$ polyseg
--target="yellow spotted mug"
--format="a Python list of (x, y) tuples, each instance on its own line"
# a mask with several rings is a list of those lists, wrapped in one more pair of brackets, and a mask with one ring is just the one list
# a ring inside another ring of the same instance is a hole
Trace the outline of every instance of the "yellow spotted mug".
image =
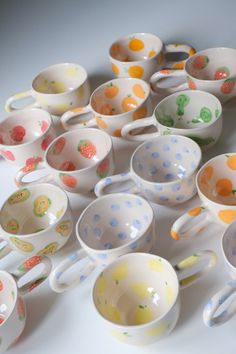
[(60, 115), (72, 108), (85, 105), (88, 103), (90, 94), (90, 87), (86, 70), (81, 66), (77, 64), (67, 63), (59, 63), (46, 68), (36, 75), (32, 82), (32, 86), (30, 90), (18, 93), (11, 97), (6, 101), (5, 110), (8, 112), (18, 109), (12, 105), (14, 102), (31, 97), (36, 101), (32, 104), (28, 105), (24, 108), (41, 107), (51, 114)]
[(199, 196), (202, 204), (193, 208), (176, 220), (171, 229), (171, 236), (176, 240), (189, 238), (201, 231), (211, 223), (215, 222), (220, 224), (225, 228), (235, 220), (236, 220), (236, 153), (228, 153), (219, 155), (211, 159), (202, 166), (196, 177), (196, 184)]

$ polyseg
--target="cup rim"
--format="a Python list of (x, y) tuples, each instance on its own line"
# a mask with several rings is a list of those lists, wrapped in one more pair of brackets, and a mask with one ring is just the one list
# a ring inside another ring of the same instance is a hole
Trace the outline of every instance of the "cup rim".
[[(48, 66), (44, 68), (35, 75), (32, 81), (31, 85), (31, 89), (38, 94), (45, 95), (55, 95), (56, 97), (68, 94), (69, 93), (73, 92), (83, 85), (86, 81), (88, 79), (88, 75), (87, 72), (84, 67), (79, 64), (68, 62), (64, 62), (62, 63), (58, 63)], [(41, 92), (35, 89), (34, 84), (35, 86), (35, 82), (38, 78), (41, 75), (46, 71), (52, 69), (56, 67), (67, 66), (69, 65), (73, 65), (77, 67), (84, 72), (85, 76), (85, 78), (80, 85), (78, 85), (71, 90), (68, 90), (64, 92), (58, 93), (53, 93)]]
[[(132, 64), (136, 63), (137, 64), (149, 62), (154, 59), (159, 55), (162, 50), (164, 46), (164, 44), (160, 37), (159, 37), (153, 33), (149, 32), (136, 32), (126, 35), (122, 36), (118, 38), (110, 45), (108, 53), (109, 59), (118, 63), (123, 63)], [(150, 35), (154, 37), (160, 41), (160, 49), (155, 55), (150, 58), (145, 59), (141, 60), (125, 61), (119, 60), (115, 58), (111, 55), (111, 49), (113, 45), (120, 41), (122, 41), (136, 35), (140, 35), (144, 36), (146, 35)]]
[[(94, 128), (85, 128), (87, 129), (81, 128), (76, 128), (78, 129), (71, 130), (64, 133), (58, 136), (50, 143), (45, 152), (44, 158), (44, 162), (48, 168), (58, 173), (65, 173), (69, 175), (73, 175), (74, 173), (83, 172), (92, 168), (93, 168), (99, 164), (105, 159), (108, 158), (108, 157), (111, 152), (113, 148), (113, 144), (110, 135), (105, 132), (105, 131)], [(67, 135), (72, 134), (79, 131), (84, 131), (85, 135), (87, 131), (91, 131), (91, 130), (95, 132), (97, 134), (102, 134), (105, 136), (104, 137), (108, 138), (109, 144), (109, 149), (105, 156), (101, 159), (92, 165), (90, 166), (75, 170), (71, 171), (60, 170), (55, 168), (50, 165), (48, 161), (47, 156), (51, 147), (52, 147), (56, 140), (58, 140), (63, 137)]]
[[(108, 323), (112, 325), (120, 328), (139, 329), (144, 329), (149, 326), (161, 321), (174, 307), (178, 301), (179, 300), (180, 290), (179, 280), (176, 272), (174, 268), (170, 262), (164, 258), (160, 256), (154, 254), (141, 252), (137, 252), (133, 253), (129, 253), (121, 256), (114, 261), (110, 264), (105, 267), (97, 276), (94, 282), (92, 292), (93, 304), (98, 314)], [(153, 320), (144, 324), (132, 325), (124, 324), (120, 324), (113, 322), (110, 320), (104, 317), (98, 309), (96, 305), (95, 298), (95, 287), (98, 280), (101, 274), (103, 273), (112, 266), (119, 262), (120, 262), (121, 258), (123, 260), (126, 258), (131, 258), (134, 257), (143, 257), (147, 258), (154, 257), (160, 259), (169, 266), (169, 269), (173, 271), (173, 276), (175, 277), (177, 286), (176, 293), (175, 297), (169, 309), (164, 312), (160, 317), (156, 318)]]
[(21, 144), (11, 145), (1, 144), (0, 142), (0, 147), (4, 147), (4, 149), (13, 148), (18, 148), (16, 147), (22, 148), (28, 145), (36, 142), (46, 135), (51, 128), (52, 126), (52, 119), (50, 113), (43, 109), (39, 108), (27, 108), (29, 109), (24, 109), (16, 111), (11, 112), (4, 120), (0, 122), (0, 126), (13, 116), (17, 114), (19, 115), (21, 114), (28, 113), (31, 111), (38, 111), (42, 113), (46, 114), (49, 122), (49, 124), (46, 130), (40, 135), (33, 140), (26, 142), (25, 142)]
[[(134, 151), (131, 157), (130, 162), (130, 172), (146, 183), (153, 185), (170, 185), (174, 184), (178, 182), (181, 182), (191, 177), (198, 169), (201, 163), (202, 157), (202, 152), (200, 146), (194, 141), (192, 139), (185, 136), (172, 134), (170, 135), (163, 135), (155, 137), (144, 142), (137, 147)], [(138, 174), (136, 172), (133, 167), (133, 164), (135, 156), (139, 150), (149, 142), (154, 142), (161, 138), (168, 137), (170, 137), (169, 136), (180, 139), (189, 140), (195, 145), (198, 151), (198, 162), (196, 165), (195, 169), (187, 174), (182, 178), (174, 179), (173, 181), (161, 182), (156, 182), (147, 180), (142, 177)]]
[(8, 272), (4, 270), (0, 270), (0, 276), (3, 275), (3, 277), (8, 278), (14, 286), (15, 296), (13, 300), (13, 305), (11, 309), (11, 311), (8, 315), (0, 325), (0, 331), (8, 321), (12, 314), (15, 308), (18, 297), (19, 297), (18, 292), (18, 288), (15, 280), (12, 275)]
[(233, 236), (228, 236), (228, 232), (229, 233), (231, 228), (234, 229), (236, 229), (236, 220), (229, 225), (228, 226), (224, 232), (221, 241), (221, 248), (224, 259), (224, 260), (228, 266), (236, 272), (236, 265), (233, 265), (230, 261), (228, 257), (228, 255), (225, 251), (224, 243), (226, 238), (230, 238)]
[[(140, 196), (128, 193), (124, 193), (120, 192), (121, 193), (108, 194), (100, 197), (92, 201), (82, 212), (77, 222), (75, 227), (77, 239), (81, 245), (86, 247), (87, 250), (87, 247), (90, 251), (94, 251), (97, 253), (103, 253), (105, 252), (111, 255), (111, 254), (115, 252), (120, 251), (125, 248), (132, 244), (134, 242), (140, 240), (155, 221), (153, 208), (147, 200)], [(132, 240), (120, 246), (109, 249), (97, 249), (90, 246), (86, 243), (84, 241), (79, 234), (79, 228), (81, 223), (84, 216), (90, 208), (93, 205), (101, 202), (105, 199), (109, 199), (123, 197), (123, 196), (131, 198), (140, 198), (145, 205), (145, 208), (148, 208), (151, 213), (151, 220), (149, 223), (139, 236), (139, 237), (134, 240)]]

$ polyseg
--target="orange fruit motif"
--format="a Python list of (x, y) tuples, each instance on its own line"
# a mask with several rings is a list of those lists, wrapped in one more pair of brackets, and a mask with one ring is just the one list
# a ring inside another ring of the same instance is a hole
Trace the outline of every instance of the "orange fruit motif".
[(156, 55), (156, 51), (155, 50), (151, 50), (148, 54), (148, 58), (151, 58)]
[(227, 160), (227, 165), (230, 169), (235, 170), (236, 170), (236, 155), (227, 156), (226, 154)]
[(219, 218), (225, 223), (227, 224), (231, 224), (235, 219), (236, 221), (236, 210), (228, 209), (224, 210), (220, 210), (218, 213)]
[(184, 67), (184, 62), (182, 61), (175, 63), (173, 67), (175, 69), (183, 69)]
[(97, 124), (100, 128), (105, 129), (108, 127), (106, 123), (105, 124), (104, 120), (101, 120), (103, 119), (99, 117), (95, 117), (96, 121)]
[(198, 207), (194, 208), (188, 211), (188, 214), (193, 217), (194, 217), (200, 214), (202, 210), (202, 208), (201, 207)]
[(136, 100), (132, 97), (130, 96), (132, 95), (129, 95), (125, 97), (122, 101), (122, 107), (124, 112), (127, 112), (134, 109), (138, 104)]
[(140, 84), (135, 84), (133, 87), (133, 92), (137, 97), (142, 99), (145, 98), (145, 92), (143, 88)]
[(113, 63), (111, 65), (113, 73), (118, 76), (120, 72), (119, 68)]
[(112, 106), (108, 103), (107, 103), (103, 105), (102, 104), (100, 111), (101, 114), (108, 115), (112, 115), (114, 114), (114, 110)]
[(133, 51), (139, 51), (143, 49), (144, 47), (144, 42), (141, 40), (137, 38), (132, 38), (129, 43), (129, 49)]
[(76, 187), (77, 183), (77, 181), (75, 177), (62, 173), (60, 173), (59, 176), (63, 184), (67, 186), (68, 187), (72, 188)]
[(135, 120), (143, 118), (147, 116), (147, 107), (143, 106), (139, 107), (133, 114), (133, 119)]
[(105, 96), (110, 99), (114, 98), (118, 93), (119, 91), (119, 87), (111, 83), (105, 87), (104, 92)]
[(212, 166), (210, 165), (208, 165), (202, 172), (200, 178), (200, 183), (204, 184), (208, 184), (208, 181), (212, 178), (214, 170)]
[(141, 66), (135, 65), (136, 66), (131, 66), (128, 71), (130, 77), (137, 78), (142, 78), (143, 74), (144, 74), (144, 70)]
[(111, 55), (115, 57), (120, 53), (120, 45), (118, 43), (114, 43), (111, 48)]
[(233, 193), (234, 193), (232, 182), (228, 179), (224, 178), (225, 179), (221, 179), (216, 182), (216, 191), (218, 195), (225, 197), (231, 195)]
[(191, 56), (195, 54), (196, 52), (197, 51), (193, 48), (190, 48), (189, 53), (188, 51), (189, 56)]
[(172, 71), (168, 69), (167, 69), (160, 70), (160, 73), (166, 75), (170, 74), (171, 72)]
[(157, 63), (158, 65), (162, 65), (164, 62), (164, 55), (162, 51), (161, 51), (157, 58)]
[(72, 112), (78, 113), (82, 111), (83, 111), (83, 107), (77, 107), (70, 110)]
[(121, 137), (121, 129), (117, 129), (113, 132), (113, 136), (117, 137)]
[(173, 239), (177, 241), (178, 240), (181, 238), (179, 237), (178, 233), (174, 230), (172, 228), (170, 233)]

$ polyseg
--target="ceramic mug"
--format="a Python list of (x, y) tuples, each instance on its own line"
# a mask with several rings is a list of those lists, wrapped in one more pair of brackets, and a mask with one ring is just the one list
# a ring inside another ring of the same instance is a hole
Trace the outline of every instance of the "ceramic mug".
[[(86, 129), (78, 129), (61, 135), (52, 142), (45, 153), (45, 158), (43, 162), (24, 167), (19, 170), (16, 176), (16, 184), (19, 186), (27, 186), (35, 183), (55, 181), (60, 187), (70, 192), (86, 194), (93, 191), (95, 184), (101, 179), (114, 172), (114, 163), (112, 142), (110, 136), (106, 133), (97, 129), (88, 128)], [(38, 169), (46, 169), (51, 173), (32, 182), (24, 182), (23, 179), (28, 174)]]
[[(65, 192), (57, 186), (49, 184), (39, 184), (17, 190), (6, 200), (1, 209), (0, 214), (0, 234), (1, 238), (7, 241), (7, 245), (1, 251), (7, 254), (13, 249), (25, 255), (46, 255), (54, 253), (66, 243), (72, 233), (73, 225), (73, 221), (68, 198)], [(4, 254), (0, 253), (2, 259)]]
[(150, 201), (158, 204), (169, 205), (173, 205), (185, 202), (196, 194), (195, 179), (196, 174), (201, 161), (201, 150), (198, 144), (189, 138), (182, 136), (167, 135), (163, 136), (159, 136), (138, 146), (131, 157), (130, 166), (130, 171), (126, 173), (122, 173), (118, 175), (110, 176), (98, 182), (95, 188), (95, 194), (99, 197), (104, 194), (111, 193), (116, 191), (116, 183), (119, 191), (122, 191), (140, 194)]
[[(48, 258), (39, 256), (33, 256), (25, 261), (20, 265), (11, 273), (1, 270), (0, 271), (0, 352), (3, 353), (19, 338), (25, 326), (26, 320), (26, 313), (25, 302), (22, 296), (30, 292), (47, 279), (51, 269), (51, 263)], [(39, 264), (43, 264), (44, 268), (37, 277), (34, 276), (33, 280), (29, 280), (26, 284), (21, 287), (18, 286), (18, 281), (33, 268)]]
[[(152, 108), (150, 88), (149, 84), (142, 80), (133, 78), (122, 78), (108, 81), (97, 88), (91, 95), (89, 105), (73, 109), (65, 113), (61, 118), (61, 122), (65, 130), (96, 126), (105, 131), (110, 135), (120, 137), (121, 135), (121, 128), (126, 124), (131, 121), (149, 116), (152, 112)], [(92, 112), (94, 117), (88, 120), (84, 120), (83, 116)], [(76, 122), (78, 123), (73, 123), (73, 117), (75, 121), (75, 117), (77, 117)]]
[(170, 44), (164, 44), (159, 37), (150, 33), (134, 33), (120, 38), (112, 44), (109, 50), (109, 57), (113, 73), (119, 77), (131, 77), (140, 78), (144, 80), (149, 80), (152, 74), (164, 67), (167, 67), (179, 69), (183, 69), (185, 60), (173, 61), (168, 61), (168, 53), (185, 53), (188, 57), (192, 55), (196, 52), (195, 49), (185, 44), (178, 43)]
[(171, 229), (171, 236), (176, 240), (192, 237), (213, 222), (219, 223), (224, 227), (226, 227), (236, 219), (236, 199), (235, 195), (236, 189), (236, 153), (229, 153), (216, 156), (204, 164), (199, 171), (196, 178), (196, 184), (201, 204), (193, 208), (176, 220)]
[(33, 80), (31, 89), (27, 91), (18, 93), (11, 97), (6, 101), (5, 110), (8, 112), (18, 109), (13, 106), (14, 102), (30, 97), (34, 99), (36, 102), (26, 107), (41, 107), (53, 115), (60, 115), (62, 114), (71, 108), (85, 105), (88, 103), (90, 95), (90, 87), (86, 70), (81, 66), (77, 64), (67, 63), (60, 63), (48, 67), (39, 72)]
[[(216, 262), (216, 256), (214, 252), (210, 251), (202, 251), (196, 253), (173, 266), (165, 259), (155, 255), (143, 253), (135, 253), (122, 256), (106, 267), (96, 280), (93, 289), (93, 299), (94, 305), (98, 313), (108, 327), (110, 333), (119, 340), (128, 344), (139, 345), (150, 344), (169, 334), (173, 329), (177, 323), (180, 312), (180, 289), (192, 284), (214, 267)], [(183, 278), (182, 272), (188, 268), (192, 269), (192, 275)], [(207, 263), (199, 269), (202, 259)]]
[[(227, 228), (224, 234), (222, 239), (221, 244), (223, 255), (227, 268), (232, 279), (227, 282), (225, 286), (214, 295), (208, 302), (204, 308), (203, 313), (203, 320), (206, 326), (211, 327), (224, 324), (226, 322), (236, 313), (235, 302), (232, 301), (225, 306), (225, 302), (230, 298), (235, 295), (236, 289), (236, 235), (236, 220)], [(221, 312), (219, 313), (218, 309), (221, 309)], [(218, 315), (215, 314), (218, 310)]]
[(41, 162), (46, 149), (56, 135), (51, 118), (49, 113), (43, 110), (34, 108), (35, 109), (26, 109), (11, 113), (9, 116), (0, 123), (0, 154), (5, 158), (7, 162), (21, 166)]
[[(152, 209), (148, 202), (141, 197), (130, 194), (122, 194), (110, 195), (99, 198), (92, 202), (82, 213), (77, 223), (76, 228), (77, 238), (82, 248), (78, 251), (72, 253), (55, 268), (51, 274), (50, 279), (50, 284), (52, 289), (57, 292), (61, 292), (71, 289), (80, 283), (98, 266), (106, 266), (122, 255), (132, 252), (149, 252), (154, 242), (155, 235), (154, 214)], [(87, 256), (88, 262), (82, 269), (74, 280), (67, 280), (67, 282), (60, 282), (60, 279), (64, 272), (70, 268), (76, 263), (82, 263)]]
[[(213, 146), (219, 139), (222, 129), (222, 107), (220, 101), (214, 96), (206, 92), (189, 90), (191, 91), (182, 91), (173, 94), (163, 99), (156, 107), (152, 116), (128, 123), (122, 128), (121, 133), (122, 137), (129, 140), (142, 141), (161, 135), (166, 135), (170, 134), (187, 136), (197, 142), (203, 150), (205, 150)], [(149, 126), (154, 126), (157, 132), (149, 133), (132, 135), (131, 130), (136, 129), (145, 128)]]
[[(222, 48), (212, 48), (200, 51), (187, 59), (183, 70), (163, 70), (156, 73), (152, 76), (150, 80), (153, 91), (161, 94), (168, 94), (185, 89), (188, 89), (206, 91), (216, 96), (223, 103), (235, 98), (236, 94), (236, 64), (235, 66), (236, 58), (236, 49), (220, 47)], [(177, 86), (160, 87), (159, 82), (164, 79), (173, 77), (184, 77), (187, 82)]]

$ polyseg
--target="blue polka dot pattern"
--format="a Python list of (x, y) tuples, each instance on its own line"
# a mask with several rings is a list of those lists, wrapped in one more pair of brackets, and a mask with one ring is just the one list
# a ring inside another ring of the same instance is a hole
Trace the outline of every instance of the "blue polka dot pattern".
[(174, 184), (171, 188), (173, 192), (176, 192), (180, 190), (181, 189), (181, 185), (179, 184)]
[(165, 160), (162, 165), (164, 166), (162, 167), (169, 168), (170, 168), (171, 164), (172, 163), (168, 160)]
[(170, 141), (173, 143), (177, 143), (178, 141), (179, 140), (175, 137), (171, 137)]
[(96, 227), (95, 229), (94, 227), (94, 234), (97, 236), (95, 237), (100, 237), (102, 234), (102, 232), (100, 228)]
[(172, 181), (175, 179), (175, 175), (171, 173), (169, 173), (165, 175), (165, 179), (167, 182)]
[(153, 144), (151, 143), (153, 142), (147, 142), (145, 145), (145, 149), (148, 149), (146, 150), (150, 149)]
[(138, 242), (136, 241), (134, 242), (132, 244), (131, 243), (129, 247), (131, 250), (135, 250), (137, 248), (138, 244)]
[(118, 226), (118, 220), (116, 218), (112, 218), (109, 223), (110, 225), (110, 226), (114, 227)]
[(141, 206), (143, 204), (141, 200), (142, 199), (137, 198), (136, 201), (137, 204)]
[(104, 246), (105, 249), (112, 249), (113, 247), (112, 243), (105, 243)]
[(163, 187), (160, 185), (155, 185), (154, 187), (157, 192), (163, 191)]
[(106, 186), (107, 185), (108, 185), (112, 183), (112, 179), (109, 177), (107, 177), (104, 182)]
[(124, 240), (128, 238), (126, 237), (128, 237), (126, 232), (120, 232), (119, 234), (118, 232), (118, 237), (120, 240)]
[(133, 220), (132, 224), (136, 229), (141, 230), (142, 226), (141, 221), (137, 219)]
[(126, 207), (131, 208), (132, 208), (133, 205), (132, 204), (130, 201), (125, 201), (125, 203)]
[(102, 217), (98, 214), (95, 214), (93, 218), (95, 222), (99, 221), (101, 218)]
[(157, 152), (152, 152), (152, 154), (151, 155), (153, 159), (155, 159), (159, 158), (160, 154)]
[(160, 200), (163, 202), (166, 202), (170, 199), (166, 196), (160, 196)]
[(120, 205), (118, 204), (112, 204), (111, 207), (112, 210), (115, 211), (120, 210)]
[(170, 150), (170, 146), (168, 144), (164, 144), (166, 145), (163, 145), (163, 151), (165, 151), (165, 152)]
[(180, 153), (176, 153), (175, 157), (177, 161), (178, 160), (182, 160), (182, 155)]
[(152, 176), (157, 174), (158, 170), (156, 166), (151, 166), (150, 169), (150, 173)]
[(178, 195), (177, 197), (176, 195), (176, 200), (179, 201), (183, 201), (184, 199), (184, 195)]

